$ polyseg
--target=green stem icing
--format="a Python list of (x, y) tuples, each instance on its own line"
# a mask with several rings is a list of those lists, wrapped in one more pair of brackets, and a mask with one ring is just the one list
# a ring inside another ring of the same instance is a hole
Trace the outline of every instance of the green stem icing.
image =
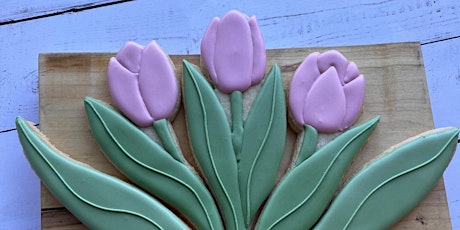
[(170, 125), (169, 121), (165, 119), (161, 119), (161, 120), (154, 121), (153, 126), (161, 141), (165, 150), (174, 158), (178, 161), (182, 163), (184, 163), (184, 158), (182, 153), (178, 147), (173, 133), (171, 133)]
[(231, 108), (232, 130), (232, 141), (237, 161), (241, 160), (240, 159), (241, 147), (242, 149), (243, 133), (244, 130), (243, 125), (243, 120), (242, 115), (243, 111), (242, 98), (242, 92), (238, 91), (233, 91), (230, 96), (231, 104)]
[(316, 150), (317, 143), (318, 139), (318, 134), (317, 130), (313, 127), (309, 125), (305, 124), (304, 127), (302, 142), (298, 153), (296, 161), (295, 166), (297, 166), (304, 161), (310, 157)]

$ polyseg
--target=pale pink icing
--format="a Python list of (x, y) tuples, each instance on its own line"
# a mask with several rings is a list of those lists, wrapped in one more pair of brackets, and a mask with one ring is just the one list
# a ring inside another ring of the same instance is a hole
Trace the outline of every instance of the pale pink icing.
[(218, 80), (214, 65), (214, 60), (215, 46), (217, 26), (220, 19), (216, 17), (211, 21), (211, 22), (206, 31), (202, 39), (201, 46), (201, 58), (210, 75), (211, 79), (214, 83), (214, 84), (218, 84)]
[(360, 74), (356, 64), (347, 60), (342, 54), (335, 50), (331, 50), (321, 54), (317, 52), (311, 54), (306, 57), (295, 73), (290, 86), (289, 101), (291, 112), (296, 122), (300, 125), (308, 124), (314, 127), (320, 132), (325, 132), (329, 133), (334, 132), (341, 131), (351, 126), (357, 119), (362, 108), (364, 97), (364, 76)]
[(113, 99), (118, 106), (122, 113), (139, 126), (145, 127), (153, 123), (153, 119), (148, 112), (143, 101), (138, 88), (139, 87), (138, 74), (131, 72), (119, 63), (116, 58), (112, 57), (109, 62), (107, 73), (108, 77), (108, 81), (109, 89), (111, 93)]
[(318, 129), (318, 131), (327, 132), (331, 132), (336, 131), (337, 128), (342, 126), (343, 117), (345, 113), (345, 104), (346, 104), (344, 91), (340, 82), (337, 76), (337, 72), (334, 67), (330, 67), (314, 82), (306, 98), (303, 113), (304, 121), (309, 124)]
[(244, 15), (237, 11), (233, 10), (224, 15), (223, 19), (214, 18), (206, 31), (201, 44), (201, 56), (204, 64), (210, 74), (211, 79), (220, 91), (226, 93), (230, 93), (234, 91), (244, 91), (252, 85), (260, 82), (263, 78), (265, 72), (266, 54), (263, 39), (255, 17), (248, 18)]
[(125, 44), (116, 55), (116, 59), (120, 62), (120, 64), (130, 71), (134, 73), (138, 73), (140, 68), (140, 64), (144, 47), (134, 42), (127, 41)]
[(155, 121), (156, 120), (167, 118), (173, 114), (178, 98), (178, 85), (173, 66), (169, 58), (157, 44), (156, 42), (152, 42), (144, 48), (141, 63), (141, 68), (139, 74), (139, 88), (147, 109)]
[(107, 72), (109, 89), (114, 100), (121, 112), (137, 125), (141, 127), (146, 127), (152, 125), (153, 121), (170, 117), (174, 112), (178, 98), (178, 85), (173, 66), (167, 56), (157, 44), (154, 40), (144, 48), (133, 42), (127, 42), (122, 48), (115, 58), (111, 58), (109, 63)]
[(252, 85), (254, 85), (260, 82), (263, 78), (265, 73), (266, 61), (266, 53), (263, 39), (257, 20), (255, 16), (253, 16), (249, 18), (249, 25), (252, 33), (253, 49), (254, 49), (253, 54), (253, 67), (252, 78)]

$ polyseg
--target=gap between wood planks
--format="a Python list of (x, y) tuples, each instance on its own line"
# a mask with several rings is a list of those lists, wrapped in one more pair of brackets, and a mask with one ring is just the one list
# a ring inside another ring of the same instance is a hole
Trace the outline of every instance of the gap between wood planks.
[[(2, 130), (1, 129), (0, 134), (2, 133), (5, 133), (10, 132), (18, 130), (14, 128), (12, 129)], [(39, 124), (34, 124), (34, 126), (38, 128), (39, 126)]]
[(54, 12), (46, 12), (46, 10), (43, 14), (35, 16), (24, 18), (8, 20), (4, 21), (0, 21), (0, 26), (5, 25), (11, 24), (28, 21), (43, 18), (50, 17), (68, 13), (73, 13), (103, 7), (118, 4), (133, 1), (135, 0), (117, 0), (119, 1), (115, 1), (96, 4), (90, 4), (92, 3), (73, 6)]
[(455, 37), (451, 37), (437, 40), (423, 43), (419, 44), (422, 45), (420, 46), (427, 45), (440, 42), (451, 40), (455, 39), (459, 39), (460, 37), (460, 36), (453, 36)]

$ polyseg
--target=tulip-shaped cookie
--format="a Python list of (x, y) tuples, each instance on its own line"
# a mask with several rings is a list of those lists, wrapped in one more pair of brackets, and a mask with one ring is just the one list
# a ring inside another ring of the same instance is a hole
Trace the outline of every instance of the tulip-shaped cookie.
[(232, 135), (235, 152), (238, 158), (241, 150), (241, 142), (243, 130), (242, 109), (242, 92), (247, 90), (248, 88), (261, 82), (264, 76), (265, 71), (266, 57), (265, 48), (261, 32), (255, 16), (249, 18), (238, 11), (233, 10), (225, 14), (222, 19), (214, 18), (211, 22), (202, 40), (201, 49), (201, 57), (213, 83), (222, 92), (231, 95)]
[(300, 136), (301, 145), (298, 151), (296, 164), (298, 164), (310, 156), (316, 149), (318, 133), (333, 133), (343, 131), (351, 126), (358, 118), (362, 108), (364, 97), (365, 86), (364, 77), (359, 71), (357, 65), (353, 62), (349, 62), (339, 51), (331, 50), (321, 54), (317, 52), (312, 53), (308, 55), (295, 72), (290, 86), (289, 99), (289, 103), (291, 114), (294, 119), (295, 126), (303, 127), (303, 131)]
[[(265, 72), (266, 54), (261, 32), (255, 17), (248, 17), (237, 11), (233, 10), (224, 15), (221, 19), (214, 18), (206, 31), (201, 44), (201, 59), (209, 74), (209, 78), (219, 92), (229, 95), (230, 105), (229, 111), (231, 119), (228, 119), (224, 109), (214, 90), (200, 74), (188, 67), (184, 69), (184, 101), (189, 129), (205, 130), (209, 128), (209, 133), (214, 133), (210, 138), (221, 142), (216, 150), (194, 148), (195, 155), (200, 152), (205, 157), (197, 157), (201, 165), (206, 165), (208, 161), (207, 155), (215, 155), (215, 159), (225, 163), (226, 170), (222, 174), (231, 179), (224, 183), (217, 179), (212, 188), (217, 191), (224, 190), (233, 192), (239, 188), (239, 194), (232, 193), (217, 195), (217, 199), (225, 208), (227, 203), (232, 203), (231, 208), (224, 209), (225, 222), (230, 223), (235, 222), (234, 226), (238, 226), (243, 220), (246, 228), (250, 226), (251, 222), (274, 186), (278, 169), (285, 145), (286, 131), (286, 123), (285, 100), (280, 70), (278, 66), (273, 66), (263, 81)], [(193, 104), (203, 105), (209, 112), (223, 110), (220, 126), (209, 126), (206, 121), (198, 127), (197, 122), (190, 123), (193, 119), (200, 120), (206, 116), (205, 120), (211, 120), (209, 113), (204, 113), (199, 116), (188, 111), (195, 110), (204, 112), (205, 108), (193, 107)], [(202, 98), (213, 98), (213, 104), (204, 100), (197, 103), (191, 103), (198, 91)], [(209, 170), (203, 170), (205, 175), (212, 179), (218, 174), (210, 166)], [(193, 141), (198, 139), (196, 132), (190, 132), (192, 146), (199, 146)], [(197, 82), (206, 82), (200, 86), (208, 90), (201, 89), (196, 90)], [(255, 96), (251, 102), (243, 101), (243, 94), (248, 99)], [(243, 115), (243, 102), (248, 106), (244, 108), (247, 113)], [(247, 90), (256, 85), (261, 85), (256, 89)]]
[[(126, 43), (116, 57), (110, 59), (107, 72), (109, 89), (113, 99), (121, 111), (131, 122), (116, 112), (94, 99), (88, 97), (85, 101), (85, 106), (93, 133), (100, 147), (113, 164), (135, 183), (156, 196), (179, 212), (198, 229), (223, 229), (223, 224), (217, 207), (212, 196), (195, 171), (190, 169), (189, 165), (184, 158), (178, 144), (169, 120), (174, 116), (179, 98), (179, 89), (173, 66), (168, 57), (154, 41), (144, 47), (132, 42)], [(138, 128), (145, 128), (152, 126), (160, 138), (161, 144), (156, 143)]]
[(318, 133), (332, 133), (342, 131), (348, 128), (356, 121), (362, 106), (364, 94), (364, 77), (359, 72), (355, 64), (349, 62), (343, 55), (336, 51), (328, 51), (321, 54), (316, 52), (308, 55), (296, 71), (290, 85), (289, 104), (294, 125), (303, 127), (303, 131), (298, 136), (296, 147), (294, 151), (294, 165), (277, 186), (269, 198), (259, 220), (258, 229), (311, 229), (321, 216), (322, 212), (326, 209), (340, 183), (343, 174), (355, 155), (367, 140), (375, 128), (379, 120), (377, 117), (346, 131), (317, 150)]
[(109, 89), (113, 99), (122, 113), (138, 126), (143, 128), (153, 125), (163, 144), (170, 154), (178, 160), (182, 161), (183, 157), (179, 150), (171, 133), (169, 120), (174, 114), (179, 101), (179, 89), (173, 65), (168, 57), (154, 40), (145, 47), (132, 42), (127, 42), (118, 53), (116, 57), (112, 57), (109, 63), (107, 72)]
[(348, 128), (357, 120), (362, 108), (364, 97), (364, 76), (360, 74), (357, 65), (353, 62), (349, 62), (342, 54), (337, 51), (331, 50), (321, 54), (317, 52), (308, 55), (296, 71), (291, 83), (289, 98), (289, 103), (292, 114), (298, 125), (310, 125), (320, 132), (330, 133), (342, 131)]
[(211, 22), (202, 40), (201, 49), (202, 60), (209, 73), (212, 80), (219, 90), (225, 93), (231, 93), (235, 91), (243, 92), (251, 86), (260, 82), (263, 78), (265, 71), (266, 56), (264, 44), (260, 29), (255, 16), (249, 18), (237, 11), (234, 10), (227, 13), (222, 19), (214, 18)]

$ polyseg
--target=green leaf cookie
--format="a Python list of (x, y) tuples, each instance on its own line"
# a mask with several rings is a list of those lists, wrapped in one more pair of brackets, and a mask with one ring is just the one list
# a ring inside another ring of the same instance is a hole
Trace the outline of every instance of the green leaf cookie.
[(343, 174), (352, 160), (354, 156), (364, 144), (375, 128), (380, 117), (376, 117), (345, 132), (324, 146), (306, 160), (300, 164), (287, 174), (275, 189), (262, 212), (257, 228), (261, 230), (276, 229), (308, 229), (314, 225), (328, 205), (334, 194), (339, 184)]
[(239, 165), (239, 175), (240, 191), (246, 224), (249, 224), (254, 215), (273, 188), (277, 175), (279, 164), (284, 151), (287, 124), (286, 119), (285, 101), (280, 70), (276, 64), (272, 69), (263, 83), (245, 122), (244, 126), (243, 141)]
[(406, 141), (388, 151), (387, 154), (370, 164), (351, 179), (339, 193), (315, 229), (388, 229), (418, 205), (421, 200), (429, 193), (439, 180), (451, 159), (457, 144), (458, 128), (445, 128), (428, 132)]
[(227, 229), (245, 229), (238, 186), (237, 165), (233, 147), (230, 128), (224, 111), (215, 93), (210, 85), (200, 72), (188, 62), (183, 60), (183, 71), (184, 103), (186, 115), (186, 120), (192, 149), (202, 171), (214, 194), (222, 212), (225, 224)]
[(201, 229), (223, 229), (223, 225), (216, 205), (211, 195), (201, 180), (184, 164), (176, 159), (167, 152), (159, 145), (152, 140), (127, 119), (100, 101), (89, 97), (85, 99), (85, 107), (90, 126), (94, 137), (98, 144), (110, 161), (132, 181), (152, 194), (164, 201), (182, 214), (197, 227)]
[(76, 217), (90, 229), (131, 229), (133, 225), (138, 229), (189, 229), (179, 218), (160, 203), (142, 191), (118, 179), (100, 172), (66, 156), (48, 143), (43, 135), (33, 126), (21, 118), (16, 118), (16, 125), (21, 143), (24, 149), (25, 154), (34, 170), (51, 193)]

